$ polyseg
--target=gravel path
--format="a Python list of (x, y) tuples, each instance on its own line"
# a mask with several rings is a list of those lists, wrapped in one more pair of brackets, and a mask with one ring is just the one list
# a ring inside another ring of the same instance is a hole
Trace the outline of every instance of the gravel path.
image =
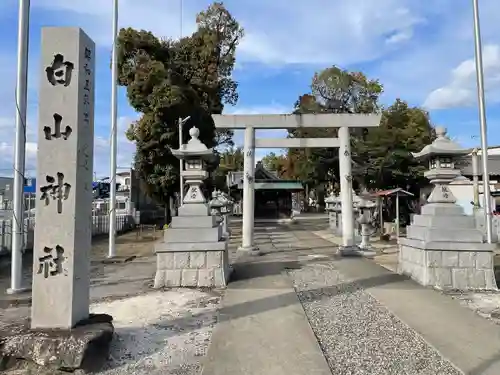
[(404, 375), (458, 375), (463, 374), (455, 368), (410, 328), (400, 321), (369, 294), (353, 285), (330, 264), (324, 263), (304, 265), (301, 269), (289, 271), (300, 300), (334, 375)]

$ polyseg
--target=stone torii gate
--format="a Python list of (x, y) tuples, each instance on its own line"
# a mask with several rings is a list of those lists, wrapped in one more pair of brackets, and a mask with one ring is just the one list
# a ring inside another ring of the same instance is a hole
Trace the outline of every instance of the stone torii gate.
[[(243, 193), (243, 213), (242, 246), (237, 250), (254, 252), (259, 250), (254, 243), (254, 208), (255, 192), (254, 181), (255, 159), (255, 148), (320, 148), (339, 147), (339, 160), (342, 213), (343, 245), (340, 252), (346, 255), (358, 252), (354, 240), (354, 218), (353, 209), (351, 152), (349, 132), (349, 128), (363, 128), (379, 126), (381, 116), (374, 114), (365, 115), (353, 114), (278, 114), (276, 115), (212, 115), (216, 129), (244, 129), (244, 170)], [(255, 129), (292, 129), (294, 128), (339, 128), (338, 138), (255, 138)]]

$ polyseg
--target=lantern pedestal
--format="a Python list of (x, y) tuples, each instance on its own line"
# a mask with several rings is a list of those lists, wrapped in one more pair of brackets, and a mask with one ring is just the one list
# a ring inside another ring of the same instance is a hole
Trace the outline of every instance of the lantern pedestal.
[(153, 288), (172, 287), (223, 287), (227, 285), (230, 273), (227, 240), (223, 238), (222, 228), (220, 224), (220, 217), (216, 215), (210, 215), (210, 208), (200, 187), (201, 183), (208, 175), (205, 169), (205, 162), (214, 157), (213, 149), (209, 149), (198, 140), (199, 130), (193, 127), (190, 131), (191, 140), (179, 150), (171, 150), (173, 155), (184, 161), (184, 167), (181, 173), (189, 187), (188, 191), (179, 210), (179, 216), (173, 217), (170, 227), (164, 231), (164, 239), (155, 245), (155, 250), (157, 257), (157, 268)]
[(407, 237), (398, 239), (399, 249), (399, 272), (408, 275), (424, 286), (430, 286), (440, 289), (475, 290), (497, 290), (493, 268), (494, 244), (484, 243), (483, 233), (477, 229), (474, 217), (466, 215), (447, 186), (453, 179), (460, 175), (460, 171), (454, 168), (454, 159), (459, 156), (466, 155), (468, 151), (461, 148), (446, 137), (444, 128), (437, 128), (436, 132), (438, 137), (433, 143), (414, 156), (418, 158), (426, 158), (430, 160), (430, 170), (425, 174), (435, 186), (433, 191), (428, 199), (429, 203), (422, 207), (421, 214), (413, 217), (412, 223), (407, 229)]

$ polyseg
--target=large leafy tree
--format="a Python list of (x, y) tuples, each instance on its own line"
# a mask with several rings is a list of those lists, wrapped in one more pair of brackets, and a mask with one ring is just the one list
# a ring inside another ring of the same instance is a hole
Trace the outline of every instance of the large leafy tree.
[(283, 177), (286, 171), (287, 164), (286, 161), (286, 157), (282, 155), (276, 154), (273, 152), (268, 153), (270, 154), (265, 155), (262, 159), (262, 164), (267, 170), (276, 172), (278, 176)]
[[(351, 129), (351, 135), (354, 183), (357, 187), (362, 186), (372, 189), (386, 189), (400, 186), (417, 194), (423, 180), (421, 167), (412, 157), (410, 153), (420, 150), (433, 139), (433, 131), (428, 114), (418, 107), (411, 107), (402, 100), (398, 99), (390, 106), (384, 109), (379, 102), (379, 98), (384, 89), (378, 80), (367, 78), (364, 74), (340, 69), (334, 66), (314, 75), (311, 87), (311, 93), (300, 96), (295, 105), (295, 113), (350, 113), (355, 114), (382, 113), (380, 127), (365, 129)], [(295, 177), (302, 180), (313, 187), (318, 186), (325, 182), (337, 184), (339, 180), (338, 159), (338, 149), (330, 148), (329, 149), (295, 150), (291, 149), (288, 153), (289, 164), (293, 164), (293, 173)], [(337, 129), (305, 129), (289, 130), (289, 137), (337, 137)]]
[(197, 30), (190, 36), (177, 40), (159, 38), (144, 30), (122, 29), (119, 34), (118, 43), (119, 84), (126, 87), (128, 100), (132, 107), (141, 114), (140, 119), (131, 125), (127, 133), (128, 138), (136, 143), (135, 166), (149, 193), (157, 202), (166, 203), (171, 195), (179, 188), (179, 162), (169, 151), (170, 147), (179, 148), (178, 119), (190, 116), (190, 120), (185, 123), (183, 129), (183, 143), (189, 139), (189, 129), (193, 126), (200, 128), (200, 140), (210, 148), (225, 143), (231, 144), (232, 131), (216, 131), (210, 114), (221, 114), (225, 104), (235, 104), (238, 98), (237, 91), (237, 84), (231, 76), (235, 61), (236, 48), (243, 35), (243, 30), (221, 3), (214, 3), (205, 11), (197, 15)]
[(220, 153), (220, 161), (218, 167), (214, 172), (213, 177), (213, 182), (214, 186), (218, 189), (225, 190), (227, 189), (227, 176), (229, 172), (243, 171), (244, 161), (244, 153), (241, 147), (236, 147), (232, 146), (227, 148)]
[(433, 140), (434, 132), (427, 112), (417, 107), (411, 107), (401, 99), (397, 99), (393, 104), (383, 111), (380, 126), (368, 129), (362, 136), (354, 139), (355, 157), (357, 161), (354, 173), (360, 183), (370, 188), (387, 189), (401, 187), (417, 194), (419, 188), (425, 181), (423, 174), (425, 168), (412, 157), (411, 152), (417, 152)]
[[(294, 113), (298, 114), (315, 113), (350, 113), (354, 114), (373, 113), (380, 111), (379, 97), (383, 91), (383, 87), (378, 80), (370, 79), (360, 72), (352, 72), (333, 66), (313, 75), (310, 93), (300, 96), (295, 105)], [(293, 166), (295, 177), (312, 186), (317, 186), (327, 182), (334, 182), (338, 180), (338, 149), (334, 148), (324, 149), (291, 149), (288, 154)], [(289, 137), (306, 137), (321, 138), (337, 136), (337, 129), (318, 129), (302, 128), (289, 131)], [(363, 135), (363, 130), (352, 131), (353, 137), (359, 137)]]
[(229, 172), (242, 171), (244, 166), (244, 153), (242, 147), (229, 147), (223, 151), (220, 155), (220, 162), (218, 170), (225, 175)]

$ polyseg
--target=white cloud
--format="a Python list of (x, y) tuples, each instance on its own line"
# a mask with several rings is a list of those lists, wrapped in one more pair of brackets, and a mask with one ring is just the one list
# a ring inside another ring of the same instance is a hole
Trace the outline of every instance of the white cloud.
[(224, 114), (232, 114), (236, 115), (245, 114), (288, 114), (292, 112), (292, 107), (283, 105), (273, 102), (268, 105), (244, 106), (239, 106), (239, 105), (232, 107), (228, 107), (230, 106), (225, 107)]
[[(448, 84), (433, 91), (428, 95), (423, 105), (430, 109), (442, 109), (475, 105), (477, 101), (476, 71), (475, 60), (473, 57), (462, 62), (455, 68), (451, 71), (451, 78)], [(500, 87), (500, 45), (488, 45), (483, 48), (483, 68), (484, 74), (485, 90), (491, 100), (496, 102), (500, 100), (500, 92), (497, 92)]]
[[(392, 100), (397, 97), (407, 100), (414, 104), (422, 104), (429, 95), (438, 88), (448, 87), (453, 77), (450, 76), (451, 71), (465, 60), (470, 59), (474, 56), (472, 5), (470, 1), (442, 0), (435, 0), (430, 7), (427, 3), (419, 2), (422, 8), (414, 10), (427, 21), (413, 29), (414, 36), (411, 42), (407, 43), (395, 53), (385, 55), (375, 67), (369, 69), (369, 75), (378, 78), (384, 83), (386, 100)], [(481, 31), (484, 46), (500, 44), (500, 40), (497, 26), (500, 21), (500, 14), (497, 10), (498, 0), (481, 0), (480, 5)], [(467, 101), (468, 94), (456, 92), (457, 101)]]
[[(272, 103), (268, 106), (243, 106), (227, 107), (223, 114), (230, 114), (239, 115), (248, 114), (252, 115), (259, 114), (288, 114), (292, 112), (292, 107), (286, 106), (276, 103)], [(285, 138), (287, 135), (287, 131), (280, 129), (272, 129), (266, 130), (260, 129), (256, 131), (256, 137), (275, 138)], [(233, 140), (236, 146), (243, 147), (244, 132), (243, 130), (235, 130)], [(261, 149), (259, 153), (263, 153)]]
[[(15, 130), (15, 120), (13, 116), (11, 117), (0, 117), (0, 176), (9, 176), (13, 175), (14, 167), (14, 152)], [(36, 155), (37, 149), (36, 136), (33, 125), (33, 119), (28, 118), (26, 126), (26, 132), (25, 175), (33, 175), (36, 168)], [(13, 106), (14, 108), (14, 101), (12, 101)]]
[[(0, 176), (12, 176), (14, 171), (14, 118), (0, 118), (0, 158)], [(125, 131), (130, 123), (136, 119), (129, 117), (120, 117), (118, 122), (117, 165), (119, 169), (130, 168), (135, 150), (134, 144), (128, 141), (125, 136)], [(95, 136), (94, 141), (94, 170), (96, 174), (100, 176), (109, 175), (110, 167), (110, 142), (108, 137)], [(37, 161), (37, 138), (34, 131), (37, 121), (28, 119), (27, 134), (25, 168), (25, 175), (34, 177), (36, 175)]]
[[(333, 61), (341, 65), (374, 59), (393, 49), (398, 44), (411, 38), (414, 28), (425, 20), (416, 13), (413, 0), (357, 0), (345, 1), (319, 0), (301, 1), (277, 0), (272, 2), (261, 0), (246, 2), (238, 0), (229, 0), (224, 2), (228, 8), (246, 29), (246, 36), (240, 46), (239, 58), (246, 61), (255, 61), (275, 64), (292, 63), (329, 63)], [(195, 29), (195, 14), (210, 3), (204, 0), (184, 1), (183, 18), (181, 23), (180, 1), (151, 0), (142, 3), (135, 0), (121, 0), (120, 4), (119, 19), (120, 25), (149, 30), (158, 35), (177, 37), (181, 34), (181, 24), (184, 35)], [(66, 13), (66, 23), (71, 22), (84, 28), (100, 44), (110, 46), (111, 34), (112, 2), (99, 0), (41, 0), (32, 5)]]
[[(336, 64), (350, 68), (368, 61), (375, 62), (366, 70), (370, 77), (380, 78), (389, 97), (399, 96), (416, 104), (427, 97), (426, 104), (433, 108), (472, 105), (476, 98), (473, 57), (472, 9), (469, 1), (445, 0), (432, 0), (432, 7), (426, 2), (410, 0), (311, 0), (307, 2), (296, 0), (254, 1), (226, 0), (225, 4), (246, 29), (246, 36), (239, 49), (238, 66), (243, 72), (255, 62), (261, 63), (263, 81), (269, 67), (295, 63), (318, 65)], [(132, 0), (120, 0), (119, 26), (148, 29), (156, 35), (178, 37), (181, 33), (185, 35), (194, 30), (195, 13), (209, 5), (209, 0), (184, 0), (183, 20), (180, 19), (180, 1), (150, 0), (143, 2)], [(63, 26), (81, 26), (99, 44), (102, 56), (109, 56), (102, 50), (111, 48), (112, 1), (98, 0), (37, 0), (31, 6), (46, 9), (54, 19), (47, 23)], [(0, 169), (12, 169), (14, 130), (13, 123), (14, 109), (15, 59), (13, 50), (11, 55), (0, 57), (0, 72), (4, 78), (0, 87), (0, 125), (3, 121), (8, 125), (0, 126)], [(485, 51), (484, 59), (489, 102), (499, 101), (500, 45), (497, 29), (500, 14), (497, 10), (499, 0), (481, 0), (481, 22)], [(129, 166), (135, 147), (125, 139), (124, 130), (133, 117), (122, 117), (120, 121), (118, 166)], [(95, 167), (99, 174), (109, 174), (109, 138), (96, 136), (95, 151)], [(291, 108), (272, 103), (267, 106), (225, 108), (227, 113), (289, 113)], [(36, 135), (28, 134), (30, 154), (26, 157), (32, 164), (35, 156)], [(284, 132), (264, 131), (258, 135), (272, 137), (285, 136)], [(36, 71), (30, 75), (30, 88), (36, 88)], [(98, 69), (109, 70), (108, 60), (104, 57)], [(235, 143), (242, 144), (242, 132), (236, 132)], [(1, 5), (15, 6), (15, 0), (4, 0)], [(37, 122), (32, 120), (27, 122), (29, 130)], [(38, 67), (37, 56), (30, 66)], [(29, 117), (37, 117), (31, 107)], [(104, 123), (96, 121), (96, 130)], [(30, 92), (31, 100), (37, 97)]]

